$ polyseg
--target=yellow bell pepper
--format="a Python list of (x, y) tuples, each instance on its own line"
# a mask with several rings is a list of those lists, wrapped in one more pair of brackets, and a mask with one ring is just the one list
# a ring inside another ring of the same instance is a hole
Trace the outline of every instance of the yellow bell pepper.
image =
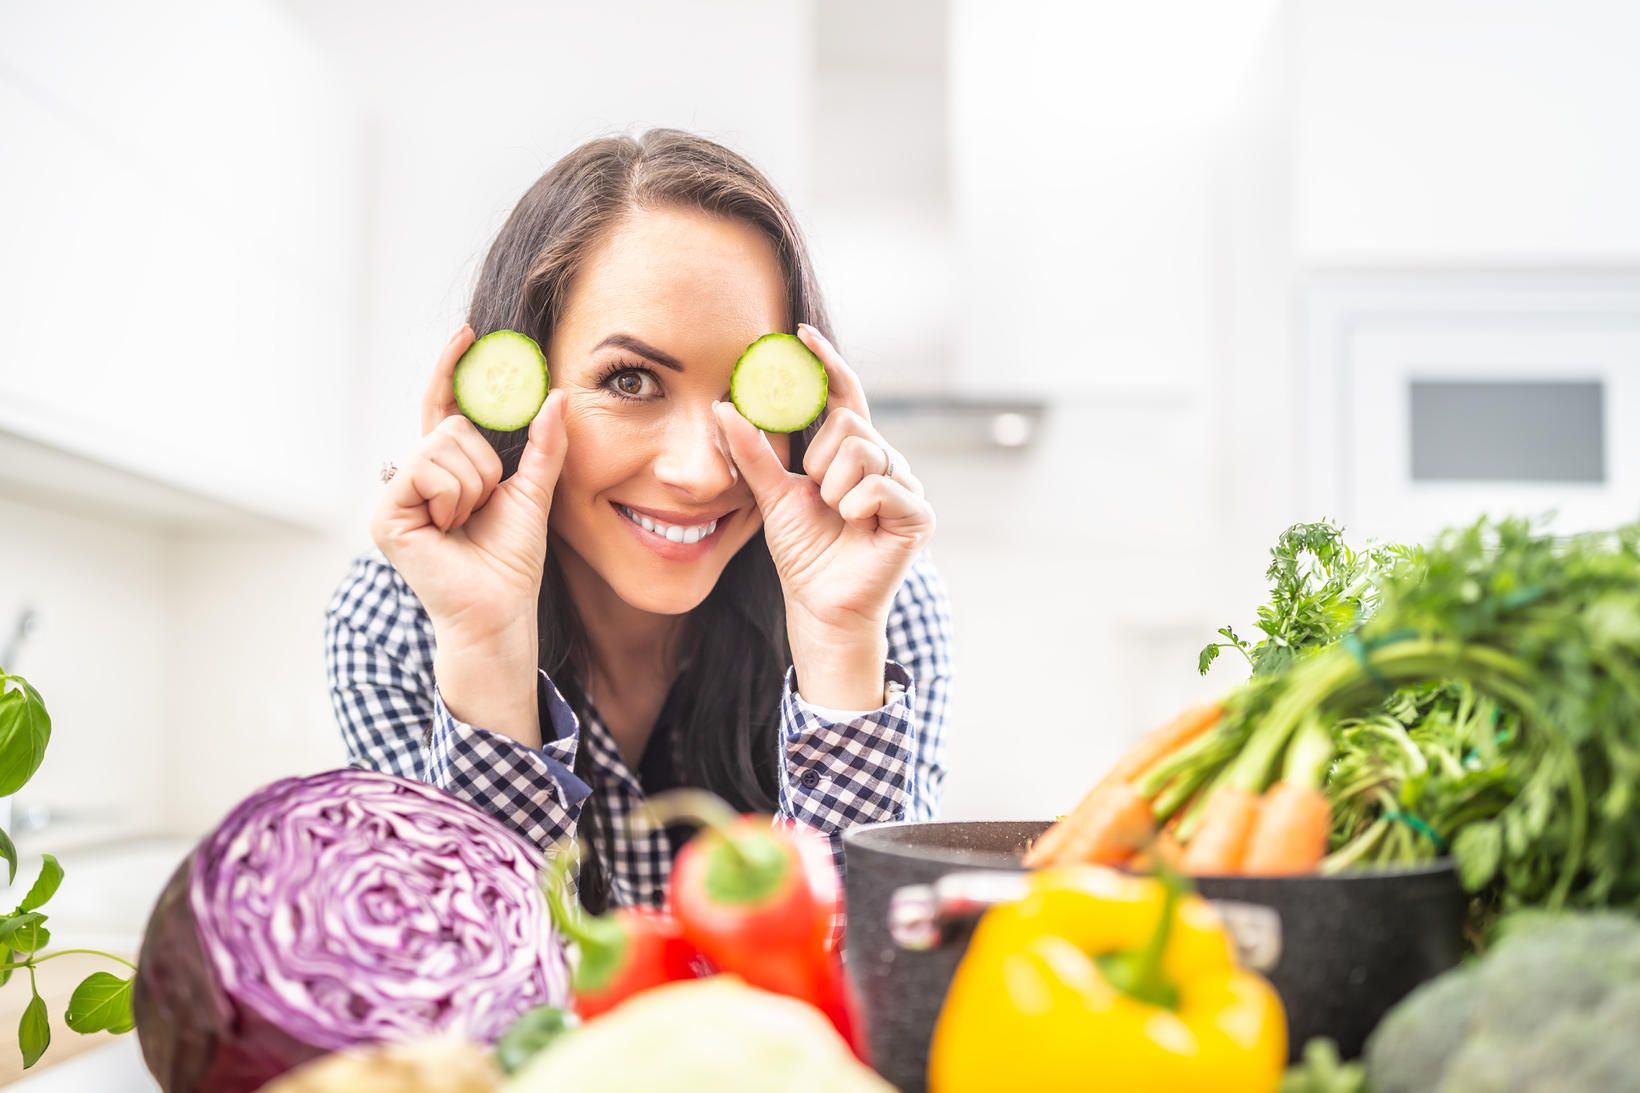
[(951, 984), (930, 1045), (929, 1093), (1075, 1090), (1120, 1093), (1271, 1093), (1278, 1088), (1287, 1055), (1286, 1020), (1279, 999), (1266, 980), (1236, 966), (1229, 937), (1206, 901), (1181, 894), (1182, 880), (1140, 877), (1092, 866), (1066, 866), (1033, 873), (1026, 897), (991, 908), (980, 921)]

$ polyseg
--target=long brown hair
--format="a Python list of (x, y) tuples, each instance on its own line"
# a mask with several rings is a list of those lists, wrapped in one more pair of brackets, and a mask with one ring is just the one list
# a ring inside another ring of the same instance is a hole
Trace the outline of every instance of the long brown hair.
[[(775, 246), (786, 285), (788, 331), (803, 321), (832, 337), (830, 323), (803, 235), (789, 207), (764, 175), (740, 155), (705, 138), (674, 129), (653, 129), (636, 138), (621, 135), (589, 141), (561, 158), (530, 188), (511, 213), (486, 256), (470, 304), (468, 321), (479, 336), (500, 328), (523, 331), (545, 346), (562, 317), (577, 271), (594, 245), (625, 217), (643, 209), (683, 206), (738, 219), (762, 231)], [(790, 655), (779, 579), (760, 531), (731, 560), (711, 593), (690, 615), (682, 648), (689, 650), (673, 688), (674, 731), (688, 745), (681, 749), (682, 781), (711, 790), (742, 810), (773, 811), (777, 795), (779, 696)], [(588, 667), (586, 636), (552, 552), (545, 559), (539, 606), (540, 664), (584, 719), (586, 704), (582, 674)], [(602, 859), (609, 826), (584, 742), (577, 752), (576, 773), (596, 789), (583, 807), (579, 829), (586, 849), (579, 886), (582, 902), (595, 912), (608, 906), (611, 885)], [(510, 476), (525, 444), (525, 433), (485, 432)], [(792, 437), (790, 469), (800, 470), (803, 454), (821, 421)]]

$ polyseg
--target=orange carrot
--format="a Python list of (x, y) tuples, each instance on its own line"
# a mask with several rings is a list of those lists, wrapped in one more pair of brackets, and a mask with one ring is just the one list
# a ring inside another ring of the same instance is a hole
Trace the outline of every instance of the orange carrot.
[(1070, 863), (1121, 864), (1152, 837), (1155, 825), (1149, 802), (1127, 783), (1117, 782), (1085, 797), (1076, 810), (1047, 833), (1027, 853), (1024, 863), (1029, 868)]
[(1173, 719), (1144, 735), (1086, 794), (1071, 813), (1045, 831), (1027, 851), (1022, 862), (1028, 869), (1068, 861), (1096, 861), (1102, 864), (1119, 864), (1148, 839), (1154, 828), (1154, 817), (1149, 804), (1128, 784), (1180, 748), (1203, 735), (1223, 718), (1223, 704), (1212, 702), (1189, 707)]
[(1224, 714), (1222, 704), (1217, 701), (1190, 706), (1170, 721), (1145, 734), (1101, 780), (1100, 787), (1116, 782), (1132, 782), (1160, 760), (1205, 733), (1219, 722)]
[(1154, 872), (1160, 864), (1176, 871), (1180, 870), (1185, 848), (1178, 840), (1171, 827), (1165, 827), (1148, 846), (1133, 858), (1129, 865), (1131, 869), (1141, 872)]
[(1247, 849), (1241, 871), (1249, 875), (1283, 875), (1315, 872), (1326, 852), (1331, 828), (1330, 803), (1319, 789), (1282, 780), (1266, 792), (1255, 823), (1247, 841)]
[(1255, 793), (1232, 783), (1225, 783), (1214, 789), (1186, 846), (1182, 862), (1184, 871), (1195, 876), (1236, 874), (1240, 871), (1249, 833), (1253, 827), (1260, 808), (1260, 797)]

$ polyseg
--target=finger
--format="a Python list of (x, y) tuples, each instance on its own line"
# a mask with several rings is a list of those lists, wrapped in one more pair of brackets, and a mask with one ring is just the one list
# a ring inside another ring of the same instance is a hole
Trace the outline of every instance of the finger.
[(517, 470), (503, 487), (528, 498), (544, 513), (550, 511), (553, 494), (562, 468), (567, 448), (567, 437), (564, 418), (566, 401), (562, 389), (551, 391), (531, 423)]
[(732, 403), (713, 401), (713, 411), (733, 461), (762, 511), (780, 497), (786, 487), (787, 480), (791, 477), (766, 435), (743, 417)]
[(848, 408), (869, 421), (870, 412), (862, 384), (857, 374), (844, 360), (828, 339), (815, 328), (805, 323), (798, 323), (797, 335), (816, 355), (827, 369), (828, 389), (827, 409)]
[(856, 436), (881, 444), (882, 439), (870, 422), (852, 409), (841, 408), (829, 414), (805, 452), (803, 463), (804, 471), (812, 478), (823, 479), (831, 463), (847, 437)]
[(928, 502), (899, 483), (879, 475), (870, 475), (846, 494), (836, 509), (845, 521), (856, 526), (879, 529), (901, 537), (922, 541), (931, 536), (934, 528), (934, 512)]
[(856, 435), (844, 439), (836, 457), (832, 460), (821, 481), (821, 498), (829, 506), (836, 509), (844, 496), (868, 476), (879, 473), (884, 469), (885, 457), (881, 448), (863, 437)]
[(501, 481), (504, 469), (500, 457), (471, 421), (463, 416), (458, 415), (446, 418), (439, 428), (447, 432), (478, 472), (481, 484), (478, 501), (473, 505), (473, 512), (482, 508)]
[(890, 445), (871, 423), (854, 411), (844, 408), (830, 415), (805, 452), (803, 463), (804, 471), (812, 478), (823, 480), (838, 452), (851, 437), (863, 438), (878, 449), (876, 460), (865, 464), (869, 472), (880, 473), (888, 469), (891, 461), (895, 472), (893, 477), (920, 495), (923, 491), (922, 484), (909, 471), (905, 457)]
[(425, 459), (419, 459), (407, 470), (394, 477), (395, 484), (403, 477), (409, 490), (404, 507), (409, 508), (418, 504), (425, 505), (429, 521), (443, 531), (448, 530), (460, 493), (460, 484), (449, 471)]
[(468, 324), (464, 323), (441, 351), (435, 365), (435, 369), (422, 399), (421, 410), (422, 434), (427, 435), (446, 418), (460, 412), (454, 398), (453, 385), (453, 372), (458, 361), (475, 340), (475, 333)]
[(453, 440), (441, 438), (443, 442), (427, 452), (426, 459), (455, 477), (460, 489), (448, 528), (460, 527), (474, 510), (482, 493), (482, 479), (473, 463)]

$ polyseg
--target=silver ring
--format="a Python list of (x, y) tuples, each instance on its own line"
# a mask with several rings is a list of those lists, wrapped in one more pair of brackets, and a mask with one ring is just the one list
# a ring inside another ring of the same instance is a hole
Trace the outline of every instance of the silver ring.
[(379, 476), (382, 483), (387, 483), (393, 478), (397, 471), (396, 465), (391, 461), (384, 461), (380, 466)]
[(884, 477), (892, 480), (894, 475), (895, 467), (893, 457), (889, 450), (885, 445), (879, 445), (885, 456), (886, 465), (885, 469), (882, 473)]

